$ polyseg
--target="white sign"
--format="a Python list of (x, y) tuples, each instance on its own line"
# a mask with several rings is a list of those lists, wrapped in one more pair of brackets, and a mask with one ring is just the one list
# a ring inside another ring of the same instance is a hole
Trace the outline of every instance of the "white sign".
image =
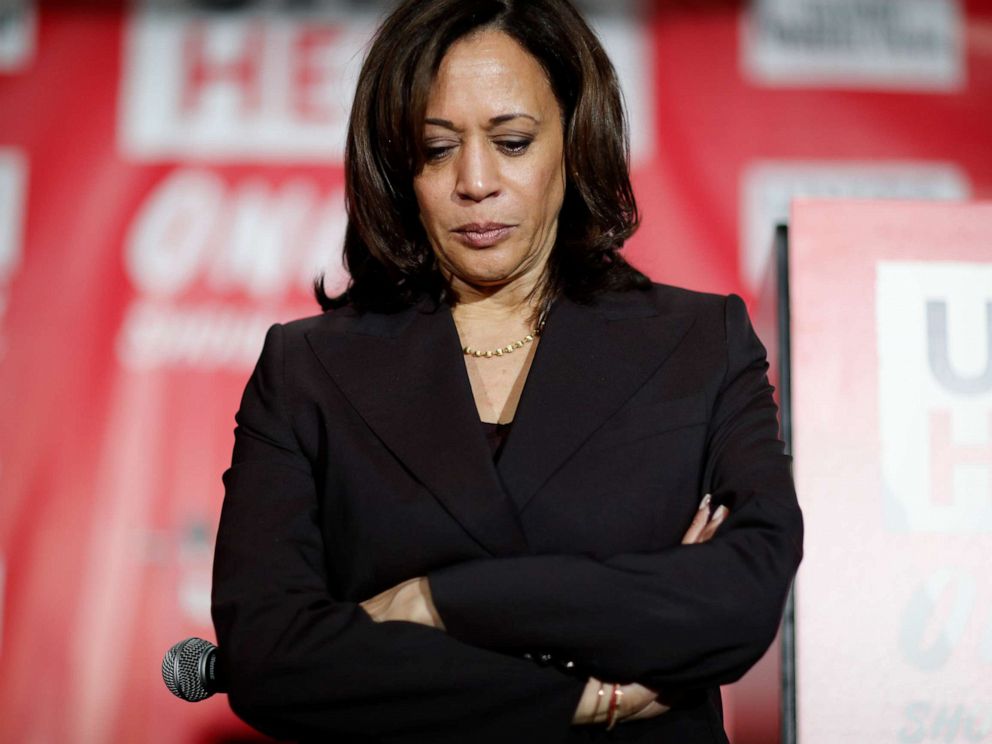
[(346, 221), (343, 192), (337, 188), (328, 192), (303, 175), (277, 185), (256, 176), (230, 184), (212, 170), (183, 168), (173, 172), (157, 186), (137, 210), (125, 241), (125, 267), (133, 285), (142, 293), (158, 297), (180, 297), (199, 286), (214, 296), (238, 294), (260, 301), (282, 300), (297, 290), (308, 295), (316, 273), (326, 270), (329, 283), (336, 285), (345, 280), (341, 257)]
[(315, 275), (325, 271), (325, 289), (331, 296), (344, 290), (348, 279), (341, 257), (346, 221), (342, 190), (323, 188), (302, 175), (275, 185), (257, 176), (230, 183), (210, 170), (182, 168), (166, 177), (138, 208), (125, 240), (124, 267), (138, 295), (127, 310), (117, 340), (118, 359), (125, 367), (143, 369), (167, 366), (209, 370), (221, 368), (251, 369), (266, 329), (276, 319), (316, 313), (317, 307), (309, 299), (305, 307), (288, 306), (310, 296)]
[(26, 67), (33, 59), (36, 43), (37, 13), (34, 2), (30, 0), (3, 0), (0, 4), (0, 72), (7, 73), (16, 72)]
[[(214, 162), (261, 162), (341, 163), (343, 157), (348, 119), (360, 65), (383, 8), (376, 4), (314, 2), (302, 10), (265, 3), (241, 11), (197, 12), (189, 3), (141, 0), (128, 16), (118, 122), (119, 147), (125, 157), (145, 161), (196, 159)], [(630, 116), (633, 161), (648, 160), (653, 150), (653, 89), (650, 58), (651, 42), (639, 3), (626, 3), (620, 8), (593, 10), (589, 17), (618, 71)]]
[(22, 253), (22, 234), (26, 201), (28, 162), (26, 155), (18, 149), (0, 147), (0, 286), (9, 281), (20, 264)]
[(124, 156), (140, 160), (198, 158), (216, 161), (341, 161), (348, 115), (364, 45), (373, 29), (366, 15), (315, 19), (297, 14), (277, 14), (255, 11), (208, 14), (160, 6), (147, 1), (128, 17), (120, 104), (119, 139)]
[(787, 224), (792, 200), (798, 198), (926, 199), (946, 200), (963, 199), (970, 197), (971, 188), (966, 174), (955, 165), (946, 163), (910, 162), (871, 163), (863, 162), (758, 161), (750, 164), (744, 172), (741, 188), (739, 264), (743, 281), (754, 291), (760, 290), (769, 270), (774, 230), (778, 224)]
[(887, 529), (897, 532), (992, 533), (992, 264), (929, 262), (880, 262), (877, 268), (877, 336), (879, 363), (880, 446)]
[(932, 91), (959, 90), (966, 84), (964, 13), (959, 0), (752, 0), (741, 19), (741, 61), (744, 75), (755, 84), (769, 86), (834, 87)]

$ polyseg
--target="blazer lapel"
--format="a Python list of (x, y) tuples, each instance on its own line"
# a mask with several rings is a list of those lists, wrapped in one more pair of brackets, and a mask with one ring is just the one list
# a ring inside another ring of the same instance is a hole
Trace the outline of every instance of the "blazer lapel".
[(660, 312), (646, 294), (629, 292), (604, 298), (596, 306), (580, 306), (563, 297), (557, 300), (548, 318), (515, 415), (514, 425), (497, 467), (504, 486), (520, 511), (553, 473), (612, 414), (646, 382), (672, 352), (694, 322), (691, 315)]
[(358, 314), (347, 309), (327, 314), (325, 324), (306, 335), (323, 366), (371, 429), (390, 450), (482, 547), (493, 555), (525, 554), (529, 548), (515, 509), (502, 488), (481, 429), (450, 309), (424, 303), (394, 315)]

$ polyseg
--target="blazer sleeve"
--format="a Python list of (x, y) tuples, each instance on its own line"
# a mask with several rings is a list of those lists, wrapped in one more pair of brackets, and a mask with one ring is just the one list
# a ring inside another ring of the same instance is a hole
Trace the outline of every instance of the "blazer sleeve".
[[(726, 371), (710, 418), (704, 482), (709, 483), (715, 500), (733, 504), (730, 515), (713, 539), (705, 544), (671, 547), (654, 553), (620, 554), (601, 561), (580, 555), (544, 555), (476, 560), (433, 571), (428, 577), (435, 603), (450, 635), (489, 648), (546, 650), (587, 667), (598, 676), (615, 681), (637, 681), (656, 689), (683, 689), (729, 683), (740, 677), (765, 651), (776, 634), (788, 590), (802, 554), (802, 520), (791, 475), (791, 463), (778, 436), (777, 410), (767, 378), (766, 353), (749, 322), (743, 300), (733, 295), (725, 301)], [(512, 608), (512, 622), (507, 622), (507, 608)]]
[(255, 728), (278, 738), (338, 737), (334, 741), (443, 742), (502, 742), (514, 740), (521, 730), (534, 731), (538, 741), (563, 741), (585, 683), (518, 657), (472, 646), (433, 628), (405, 622), (375, 623), (357, 603), (341, 601), (329, 593), (314, 477), (284, 412), (283, 328), (271, 327), (260, 359), (248, 383), (237, 415), (232, 465), (224, 474), (225, 494), (214, 559), (212, 609), (221, 663), (229, 680), (229, 702), (236, 713)]

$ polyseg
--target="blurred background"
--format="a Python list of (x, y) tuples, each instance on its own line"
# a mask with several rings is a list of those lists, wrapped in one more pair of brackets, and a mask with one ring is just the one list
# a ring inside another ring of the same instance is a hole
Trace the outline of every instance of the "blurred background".
[[(229, 712), (223, 695), (193, 706), (170, 697), (158, 673), (163, 651), (190, 634), (213, 639), (209, 613), (210, 567), (236, 408), (269, 324), (318, 312), (309, 288), (315, 273), (325, 270), (330, 290), (347, 285), (339, 251), (344, 230), (342, 153), (349, 106), (365, 43), (389, 3), (336, 0), (187, 0), (183, 2), (43, 2), (0, 0), (0, 740), (15, 742), (232, 742), (257, 738)], [(626, 256), (656, 280), (708, 291), (741, 293), (756, 314), (772, 264), (772, 237), (796, 196), (950, 200), (992, 198), (992, 0), (606, 0), (581, 2), (620, 72), (632, 125), (632, 170), (644, 221)], [(779, 741), (778, 646), (744, 680), (726, 690), (727, 727), (734, 742), (767, 744)]]

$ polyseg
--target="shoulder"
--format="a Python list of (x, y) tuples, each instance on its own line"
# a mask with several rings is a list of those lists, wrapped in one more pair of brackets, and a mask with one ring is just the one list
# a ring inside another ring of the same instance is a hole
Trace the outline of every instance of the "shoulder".
[(656, 306), (663, 311), (687, 313), (722, 324), (729, 331), (738, 326), (750, 326), (747, 307), (743, 299), (737, 294), (720, 294), (695, 291), (669, 285), (654, 283), (651, 290)]
[(655, 305), (659, 310), (673, 312), (685, 312), (696, 314), (723, 313), (729, 296), (718, 294), (698, 291), (666, 284), (653, 283), (649, 292)]
[(349, 307), (333, 310), (327, 310), (313, 315), (296, 318), (279, 324), (286, 338), (291, 339), (302, 339), (307, 333), (325, 326), (332, 322), (332, 318), (348, 315)]
[(648, 315), (688, 315), (697, 320), (708, 320), (718, 321), (722, 324), (729, 304), (738, 303), (743, 308), (743, 301), (735, 295), (726, 295), (697, 291), (661, 283), (652, 283), (649, 289), (606, 293), (594, 305), (606, 316), (634, 313)]
[(721, 294), (700, 292), (662, 284), (653, 284), (650, 294), (656, 307), (662, 312), (683, 313), (692, 315), (696, 322), (697, 328), (716, 333), (728, 344), (735, 338), (756, 338), (753, 329), (746, 304), (738, 294)]
[(303, 342), (307, 334), (312, 330), (327, 322), (324, 317), (328, 313), (320, 313), (312, 316), (308, 316), (272, 323), (268, 328), (263, 346), (263, 351), (270, 351), (277, 348), (280, 354), (287, 348), (291, 348)]
[(391, 338), (400, 336), (418, 315), (429, 311), (425, 302), (388, 313), (368, 311), (360, 312), (350, 305), (328, 310), (312, 315), (276, 324), (270, 328), (266, 346), (272, 337), (288, 355), (309, 350), (337, 348), (341, 343), (351, 343), (363, 338)]
[(754, 332), (745, 302), (739, 295), (701, 292), (663, 284), (655, 283), (649, 292), (659, 312), (691, 316), (693, 322), (690, 334), (701, 335), (728, 350), (742, 342), (756, 345), (764, 355), (764, 350)]
[(377, 317), (393, 317), (388, 315), (382, 316), (376, 313), (360, 313), (349, 304), (341, 307), (286, 321), (275, 324), (287, 344), (302, 342), (309, 336), (315, 333), (339, 331), (351, 331), (360, 332), (367, 326), (375, 326)]
[(597, 311), (609, 321), (639, 318), (646, 318), (679, 324), (685, 328), (687, 337), (695, 338), (701, 344), (726, 351), (740, 343), (760, 345), (752, 326), (745, 302), (736, 294), (721, 294), (696, 291), (667, 284), (653, 283), (648, 289), (603, 294), (594, 305)]

